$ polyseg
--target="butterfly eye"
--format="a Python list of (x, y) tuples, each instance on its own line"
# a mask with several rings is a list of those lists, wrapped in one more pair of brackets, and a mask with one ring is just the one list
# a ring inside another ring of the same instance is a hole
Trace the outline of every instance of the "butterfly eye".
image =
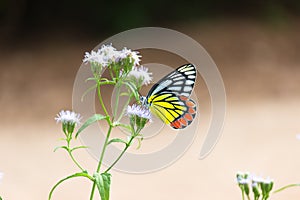
[(148, 105), (146, 103), (146, 97), (142, 96), (141, 95), (140, 100), (141, 104), (144, 106)]

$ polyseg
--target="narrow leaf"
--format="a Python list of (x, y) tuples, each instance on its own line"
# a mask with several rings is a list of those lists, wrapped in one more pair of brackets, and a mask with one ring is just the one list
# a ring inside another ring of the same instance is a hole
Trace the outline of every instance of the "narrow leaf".
[(130, 82), (124, 82), (129, 88), (133, 94), (136, 100), (140, 99), (139, 98), (139, 94), (138, 94), (136, 86)]
[(119, 95), (121, 96), (128, 96), (130, 95), (126, 92), (124, 92)]
[(86, 146), (78, 146), (73, 148), (69, 151), (73, 152), (75, 150), (85, 148), (89, 148)]
[(59, 149), (66, 149), (64, 150), (69, 151), (68, 147), (66, 146), (59, 146), (55, 148), (54, 151), (55, 152)]
[(97, 81), (98, 79), (93, 77), (92, 78), (88, 78), (84, 81), (86, 82), (89, 81)]
[(127, 144), (127, 142), (119, 138), (114, 138), (110, 140), (107, 144), (108, 145), (112, 143), (122, 143)]
[(110, 188), (111, 179), (110, 181), (111, 174), (107, 173), (101, 173), (103, 174), (97, 173), (95, 173), (94, 176), (96, 185), (97, 185), (98, 190), (101, 197), (101, 200), (109, 200)]
[(93, 123), (100, 120), (105, 119), (106, 119), (106, 116), (100, 114), (96, 114), (94, 115), (88, 119), (87, 119), (85, 123), (80, 127), (75, 136), (76, 139), (80, 133), (86, 128)]
[(81, 102), (82, 102), (84, 98), (88, 93), (92, 91), (96, 88), (97, 88), (97, 84), (96, 84), (92, 86), (86, 90), (83, 94), (81, 98)]

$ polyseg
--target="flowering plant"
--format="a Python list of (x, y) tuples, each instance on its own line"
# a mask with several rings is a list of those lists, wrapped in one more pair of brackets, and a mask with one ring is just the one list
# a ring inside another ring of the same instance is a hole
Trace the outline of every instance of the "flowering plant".
[[(238, 172), (236, 176), (237, 181), (238, 185), (241, 190), (242, 194), (242, 199), (244, 200), (246, 195), (248, 200), (250, 200), (250, 194), (252, 190), (254, 200), (265, 200), (269, 199), (274, 184), (274, 180), (270, 178), (266, 178), (266, 179), (256, 175), (248, 173)], [(274, 191), (273, 193), (276, 193), (291, 187), (300, 186), (300, 184), (290, 184)]]
[[(151, 114), (148, 108), (141, 105), (128, 105), (132, 100), (139, 101), (139, 91), (143, 85), (147, 85), (151, 82), (152, 78), (147, 68), (139, 65), (140, 57), (139, 52), (133, 51), (125, 47), (120, 51), (116, 50), (112, 45), (104, 45), (96, 51), (87, 52), (83, 60), (85, 64), (90, 66), (93, 76), (86, 80), (96, 82), (87, 92), (93, 90), (97, 90), (98, 99), (103, 113), (94, 115), (86, 120), (75, 133), (75, 127), (81, 124), (81, 115), (71, 111), (61, 111), (54, 120), (62, 123), (62, 129), (64, 133), (66, 145), (60, 146), (54, 150), (61, 149), (66, 150), (71, 159), (80, 171), (64, 178), (57, 182), (50, 191), (48, 199), (51, 199), (54, 191), (61, 183), (69, 179), (77, 177), (84, 177), (90, 180), (93, 184), (89, 200), (93, 199), (96, 187), (102, 200), (109, 200), (111, 177), (110, 170), (119, 160), (131, 145), (134, 139), (139, 140), (139, 147), (143, 136), (140, 132), (151, 119)], [(83, 130), (93, 123), (100, 120), (105, 120), (108, 126), (108, 130), (106, 136), (97, 167), (94, 173), (90, 174), (73, 156), (73, 151), (88, 147), (82, 146), (71, 147), (72, 140), (77, 138)], [(122, 143), (124, 146), (123, 150), (113, 163), (105, 170), (100, 171), (107, 147), (113, 143)], [(104, 103), (101, 88), (107, 85), (113, 85), (116, 89), (115, 101), (116, 103), (111, 113), (109, 113)], [(130, 134), (127, 140), (119, 138), (111, 138), (112, 129), (117, 127), (122, 127), (127, 130)], [(119, 99), (120, 95), (128, 97), (126, 103), (121, 106), (121, 113), (118, 113)], [(120, 121), (125, 114), (129, 119), (129, 123), (127, 124)], [(104, 77), (103, 74), (106, 69), (109, 73), (109, 77)], [(125, 87), (125, 92), (120, 90)]]

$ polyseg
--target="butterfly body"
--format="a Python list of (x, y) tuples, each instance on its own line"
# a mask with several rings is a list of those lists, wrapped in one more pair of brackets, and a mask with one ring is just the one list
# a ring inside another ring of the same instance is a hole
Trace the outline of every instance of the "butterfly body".
[(194, 101), (189, 98), (193, 89), (196, 78), (196, 71), (195, 67), (191, 64), (187, 64), (178, 68), (169, 74), (164, 77), (157, 83), (151, 88), (146, 97), (142, 96), (140, 100), (143, 105), (149, 108), (151, 112), (159, 118), (166, 124), (170, 124), (171, 127), (175, 129), (182, 129), (187, 127), (192, 122), (196, 115), (196, 105)]

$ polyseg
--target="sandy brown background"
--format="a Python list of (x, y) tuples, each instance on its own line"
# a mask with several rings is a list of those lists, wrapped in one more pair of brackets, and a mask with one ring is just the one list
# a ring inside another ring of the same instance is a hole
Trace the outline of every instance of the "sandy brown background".
[[(290, 183), (300, 183), (300, 141), (296, 139), (296, 134), (300, 133), (299, 117), (300, 113), (300, 38), (299, 19), (279, 26), (267, 25), (249, 20), (226, 20), (216, 22), (197, 24), (178, 24), (170, 27), (189, 35), (203, 45), (215, 61), (223, 77), (227, 94), (227, 114), (223, 134), (213, 152), (204, 160), (197, 159), (205, 135), (199, 135), (192, 146), (183, 157), (170, 167), (154, 173), (139, 175), (134, 175), (113, 171), (111, 190), (111, 199), (145, 200), (156, 199), (188, 199), (192, 200), (201, 199), (213, 200), (228, 199), (241, 199), (239, 190), (235, 182), (235, 172), (240, 171), (250, 171), (265, 177), (269, 176), (275, 180), (275, 189)], [(105, 38), (101, 37), (81, 37), (57, 34), (54, 32), (9, 45), (0, 46), (0, 104), (1, 108), (0, 133), (0, 170), (5, 174), (0, 184), (0, 195), (6, 200), (37, 200), (46, 199), (50, 189), (57, 180), (77, 170), (63, 151), (53, 152), (54, 148), (62, 143), (57, 139), (62, 136), (61, 127), (54, 122), (54, 116), (62, 109), (71, 109), (71, 97), (74, 78), (82, 60), (84, 52), (90, 50)], [(64, 184), (55, 192), (53, 199), (69, 199), (78, 200), (87, 199), (91, 186), (85, 179), (75, 179)], [(88, 171), (93, 171), (98, 163), (84, 150), (76, 155), (87, 167)], [(294, 188), (275, 195), (270, 199), (299, 199), (300, 188)], [(204, 131), (208, 121), (204, 116), (203, 123)], [(206, 116), (209, 109), (205, 108), (202, 114)], [(176, 63), (169, 62), (175, 67)]]

